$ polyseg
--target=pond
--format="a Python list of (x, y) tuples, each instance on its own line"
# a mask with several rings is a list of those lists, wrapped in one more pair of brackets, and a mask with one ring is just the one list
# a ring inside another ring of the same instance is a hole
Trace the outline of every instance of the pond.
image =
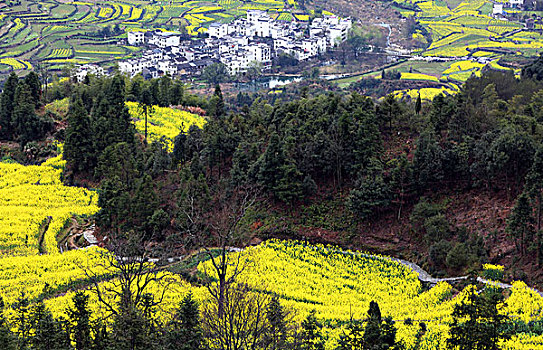
[(261, 76), (249, 82), (239, 83), (235, 83), (235, 88), (240, 91), (247, 92), (256, 92), (262, 89), (272, 89), (295, 82), (303, 80), (302, 76)]

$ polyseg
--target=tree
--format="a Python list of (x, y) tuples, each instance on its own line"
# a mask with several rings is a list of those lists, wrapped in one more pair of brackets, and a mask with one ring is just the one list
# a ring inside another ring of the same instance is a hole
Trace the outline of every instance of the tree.
[(209, 85), (214, 85), (222, 83), (227, 82), (229, 78), (228, 68), (222, 63), (214, 63), (206, 67), (205, 67), (202, 73), (202, 79), (206, 81)]
[(506, 330), (507, 316), (500, 313), (497, 307), (500, 302), (503, 301), (503, 295), (492, 287), (488, 288), (479, 296), (474, 286), (470, 286), (465, 289), (466, 297), (460, 304), (456, 305), (452, 314), (453, 320), (449, 331), (450, 337), (447, 341), (447, 347), (456, 350), (495, 350), (499, 349), (498, 344), (500, 340), (507, 340), (510, 336)]
[(529, 198), (526, 192), (522, 192), (518, 198), (507, 220), (507, 224), (506, 231), (515, 242), (515, 246), (520, 254), (525, 255), (527, 251), (527, 247), (529, 243), (533, 242), (534, 234), (534, 229), (533, 210), (530, 204)]
[(71, 349), (70, 339), (64, 323), (65, 322), (54, 319), (50, 311), (45, 306), (41, 300), (33, 308), (30, 317), (33, 333), (30, 338), (30, 342), (32, 349), (41, 350), (67, 350)]
[(135, 129), (129, 113), (128, 108), (125, 104), (125, 87), (124, 80), (119, 74), (113, 78), (105, 82), (105, 86), (98, 96), (93, 109), (92, 116), (95, 154), (98, 156), (108, 147), (121, 142), (125, 142), (133, 145), (135, 141)]
[(383, 321), (378, 303), (374, 301), (371, 301), (369, 306), (367, 322), (364, 331), (363, 340), (363, 349), (368, 350), (393, 349), (400, 349), (403, 347), (396, 342), (396, 330), (392, 318), (386, 317)]
[(532, 166), (526, 177), (525, 186), (528, 194), (536, 207), (536, 221), (535, 219), (536, 227), (537, 241), (536, 243), (538, 255), (538, 263), (539, 265), (543, 264), (543, 249), (542, 230), (541, 223), (542, 225), (543, 203), (543, 147), (540, 146), (537, 150), (535, 154)]
[(24, 83), (28, 86), (30, 90), (30, 94), (32, 98), (35, 108), (39, 107), (39, 106), (41, 102), (41, 83), (38, 74), (33, 71), (32, 71), (24, 78)]
[(198, 303), (193, 298), (192, 294), (188, 293), (183, 299), (173, 318), (166, 327), (167, 331), (165, 339), (165, 349), (176, 350), (198, 350), (202, 349), (204, 339), (200, 316)]
[(0, 96), (0, 137), (10, 140), (14, 139), (15, 137), (13, 134), (12, 115), (14, 107), (15, 101), (15, 92), (17, 88), (19, 80), (17, 75), (13, 71), (9, 76), (4, 85), (2, 93)]
[(393, 95), (389, 93), (384, 99), (382, 103), (377, 106), (377, 119), (381, 128), (385, 127), (387, 123), (390, 131), (392, 128), (392, 124), (393, 120), (399, 117), (403, 112), (401, 107), (399, 103)]
[(69, 319), (70, 329), (72, 340), (75, 344), (75, 350), (89, 350), (92, 348), (91, 327), (90, 319), (91, 315), (91, 312), (88, 307), (89, 296), (83, 292), (79, 291), (72, 297), (73, 307), (67, 309), (67, 314)]
[(217, 118), (223, 116), (225, 113), (225, 105), (223, 97), (220, 86), (218, 83), (215, 87), (215, 89), (214, 93), (209, 102), (208, 105), (207, 111), (209, 115), (214, 117)]
[(17, 340), (17, 349), (26, 349), (29, 344), (31, 328), (32, 326), (31, 321), (30, 302), (23, 292), (18, 298), (15, 304), (12, 306), (14, 310), (15, 314), (14, 318), (12, 320), (13, 325), (16, 330)]
[(421, 190), (435, 187), (444, 177), (442, 161), (442, 150), (437, 142), (435, 134), (433, 131), (424, 131), (420, 136), (418, 140), (413, 163), (413, 173), (417, 175), (417, 181), (419, 189)]
[(6, 320), (4, 316), (4, 303), (2, 298), (0, 296), (0, 343), (3, 349), (8, 350), (16, 350), (16, 337), (12, 332), (10, 328), (10, 324)]
[(417, 99), (415, 105), (415, 111), (417, 115), (420, 113), (422, 106), (421, 97), (420, 92), (417, 97)]
[(141, 95), (141, 99), (138, 103), (138, 108), (139, 114), (143, 116), (145, 121), (145, 130), (144, 134), (145, 140), (147, 143), (148, 125), (148, 117), (154, 113), (154, 107), (152, 104), (152, 95), (150, 90), (148, 89), (144, 89)]
[(264, 343), (266, 348), (272, 350), (280, 350), (287, 349), (289, 344), (287, 339), (288, 335), (288, 313), (280, 303), (278, 296), (273, 296), (268, 305), (266, 311), (266, 315), (268, 326), (264, 338)]
[(121, 301), (119, 305), (119, 310), (115, 315), (110, 340), (111, 345), (110, 348), (114, 350), (147, 350), (158, 349), (158, 333), (154, 326), (150, 316), (151, 311), (150, 306), (146, 301), (151, 301), (153, 295), (147, 294), (142, 294), (142, 305), (135, 307), (132, 305), (123, 305)]
[(12, 116), (13, 135), (20, 144), (22, 150), (28, 142), (42, 138), (52, 127), (52, 123), (41, 118), (35, 113), (35, 105), (32, 99), (30, 88), (25, 82), (20, 82), (15, 90), (13, 111)]
[(94, 166), (93, 161), (94, 156), (93, 139), (91, 121), (80, 97), (78, 96), (71, 102), (67, 118), (67, 123), (63, 157), (66, 159), (69, 168), (76, 173), (87, 172), (91, 172)]
[(336, 350), (354, 350), (363, 349), (364, 345), (363, 334), (364, 336), (364, 330), (363, 323), (360, 321), (351, 319), (347, 326), (346, 332), (340, 335), (339, 344)]
[[(216, 276), (217, 282), (208, 277), (204, 281), (208, 290), (217, 306), (218, 320), (224, 317), (226, 299), (229, 286), (235, 284), (237, 278), (244, 268), (243, 254), (228, 254), (230, 247), (240, 243), (246, 231), (242, 225), (242, 220), (250, 208), (254, 205), (257, 193), (255, 189), (248, 187), (244, 188), (240, 187), (229, 193), (219, 186), (216, 192), (209, 196), (202, 196), (202, 193), (206, 193), (207, 185), (203, 179), (199, 181), (189, 181), (180, 195), (178, 222), (181, 228), (185, 233), (190, 243), (197, 247), (203, 248), (205, 254), (210, 260), (210, 271), (203, 274), (207, 276)], [(218, 247), (218, 255), (207, 247)], [(203, 185), (204, 191), (200, 190)]]
[(321, 332), (321, 326), (317, 319), (315, 315), (315, 310), (312, 310), (308, 315), (302, 322), (302, 327), (300, 336), (301, 340), (301, 350), (324, 350), (324, 341)]
[(373, 161), (369, 168), (371, 168), (366, 170), (367, 174), (360, 174), (356, 187), (351, 190), (347, 202), (348, 207), (362, 219), (365, 219), (374, 214), (376, 210), (386, 208), (390, 203), (392, 194), (388, 185), (384, 180), (382, 174), (382, 167), (377, 161)]

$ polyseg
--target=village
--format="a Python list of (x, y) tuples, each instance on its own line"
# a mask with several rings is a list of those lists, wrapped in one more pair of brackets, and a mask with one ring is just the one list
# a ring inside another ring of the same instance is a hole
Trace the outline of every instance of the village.
[[(274, 20), (264, 10), (248, 10), (246, 17), (239, 18), (230, 23), (211, 23), (207, 33), (208, 38), (184, 39), (180, 33), (159, 30), (146, 32), (132, 31), (127, 33), (127, 41), (129, 45), (145, 47), (141, 56), (118, 62), (119, 71), (130, 76), (141, 74), (148, 79), (167, 74), (171, 76), (184, 78), (198, 76), (208, 66), (218, 63), (223, 63), (230, 75), (242, 75), (252, 67), (264, 72), (271, 68), (273, 58), (281, 54), (286, 54), (299, 61), (304, 61), (317, 56), (345, 41), (352, 26), (351, 18), (344, 19), (330, 14), (315, 19), (310, 23), (306, 21), (294, 21), (290, 22)], [(96, 67), (80, 67), (78, 72), (82, 77), (89, 71), (95, 72)]]

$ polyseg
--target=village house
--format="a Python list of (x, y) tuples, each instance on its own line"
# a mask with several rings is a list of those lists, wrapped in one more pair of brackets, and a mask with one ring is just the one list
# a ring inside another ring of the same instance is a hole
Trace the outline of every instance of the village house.
[(326, 16), (314, 19), (312, 23), (301, 21), (289, 21), (273, 20), (264, 10), (248, 10), (246, 15), (229, 23), (212, 23), (207, 32), (208, 38), (196, 40), (181, 40), (180, 33), (163, 31), (128, 32), (128, 42), (132, 45), (147, 46), (141, 57), (119, 62), (119, 70), (131, 76), (143, 73), (147, 76), (173, 75), (188, 76), (198, 74), (208, 65), (217, 62), (223, 63), (231, 74), (245, 73), (249, 68), (254, 67), (265, 70), (271, 67), (273, 57), (281, 53), (292, 55), (296, 59), (302, 61), (318, 56), (347, 39), (352, 23), (350, 19), (342, 19), (336, 16)]

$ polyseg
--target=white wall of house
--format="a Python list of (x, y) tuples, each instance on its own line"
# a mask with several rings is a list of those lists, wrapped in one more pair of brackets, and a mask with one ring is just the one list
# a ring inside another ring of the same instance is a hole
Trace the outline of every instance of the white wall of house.
[(142, 32), (128, 32), (127, 35), (127, 40), (130, 46), (131, 45), (139, 45), (144, 43), (144, 33)]

